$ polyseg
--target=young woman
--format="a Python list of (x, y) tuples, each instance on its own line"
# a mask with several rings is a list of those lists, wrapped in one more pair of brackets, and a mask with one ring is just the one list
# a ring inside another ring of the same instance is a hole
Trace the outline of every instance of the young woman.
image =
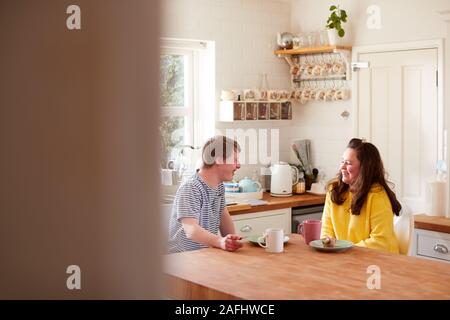
[(339, 239), (352, 241), (355, 245), (394, 253), (399, 253), (398, 242), (394, 232), (393, 221), (394, 214), (399, 215), (401, 205), (387, 183), (383, 164), (378, 150), (373, 144), (354, 138), (349, 143), (344, 153), (337, 177), (328, 184), (328, 191), (322, 221), (321, 238), (327, 236)]

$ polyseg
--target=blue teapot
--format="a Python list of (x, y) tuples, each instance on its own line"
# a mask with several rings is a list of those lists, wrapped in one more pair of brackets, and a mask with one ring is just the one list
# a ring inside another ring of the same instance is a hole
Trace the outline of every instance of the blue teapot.
[(262, 190), (262, 186), (261, 185), (258, 181), (254, 181), (251, 179), (247, 177), (246, 177), (239, 181), (239, 191), (242, 192), (258, 192)]

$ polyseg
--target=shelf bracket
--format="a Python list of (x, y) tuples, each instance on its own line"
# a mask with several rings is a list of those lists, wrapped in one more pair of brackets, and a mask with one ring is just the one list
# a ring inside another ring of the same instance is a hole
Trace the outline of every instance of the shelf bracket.
[(340, 55), (343, 59), (346, 65), (346, 80), (351, 80), (351, 57), (350, 52), (349, 50), (333, 49), (334, 53), (339, 53)]
[(290, 67), (291, 69), (294, 65), (294, 62), (293, 64), (291, 56), (285, 56), (284, 59), (286, 60)]

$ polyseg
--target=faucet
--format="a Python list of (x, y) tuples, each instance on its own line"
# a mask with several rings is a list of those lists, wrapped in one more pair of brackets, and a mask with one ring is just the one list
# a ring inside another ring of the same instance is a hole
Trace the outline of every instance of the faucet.
[(197, 146), (197, 147), (190, 145), (182, 145), (178, 147), (179, 149), (179, 153), (177, 161), (179, 165), (178, 170), (178, 175), (181, 180), (186, 170), (187, 171), (188, 169), (188, 164), (186, 164), (185, 153), (185, 149), (197, 150), (201, 148)]

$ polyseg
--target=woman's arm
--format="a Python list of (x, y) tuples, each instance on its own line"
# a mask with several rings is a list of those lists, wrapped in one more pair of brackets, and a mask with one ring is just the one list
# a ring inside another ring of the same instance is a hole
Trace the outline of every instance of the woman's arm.
[(325, 204), (324, 209), (322, 216), (321, 238), (327, 236), (331, 237), (336, 238), (334, 231), (334, 228), (332, 223), (331, 216), (332, 206), (330, 193), (328, 192), (326, 196)]
[(369, 216), (371, 228), (369, 238), (362, 240), (355, 245), (390, 252), (398, 252), (398, 242), (395, 236), (393, 224), (393, 211), (389, 199), (385, 193), (375, 194), (368, 202), (366, 209), (371, 211), (367, 212)]

